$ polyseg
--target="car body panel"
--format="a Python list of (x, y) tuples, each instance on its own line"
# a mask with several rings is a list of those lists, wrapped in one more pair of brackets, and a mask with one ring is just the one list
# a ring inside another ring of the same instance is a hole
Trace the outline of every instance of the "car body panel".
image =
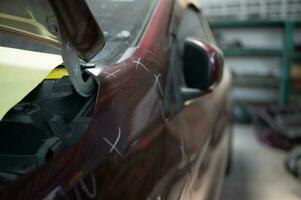
[[(169, 71), (172, 27), (178, 22), (177, 17), (173, 18), (177, 6), (176, 16), (181, 14), (191, 1), (158, 0), (157, 4), (143, 35), (134, 54), (124, 61), (104, 68), (99, 75), (95, 77), (99, 85), (98, 95), (93, 113), (92, 121), (88, 130), (67, 152), (55, 158), (36, 170), (4, 188), (0, 193), (0, 199), (9, 199), (13, 193), (15, 199), (67, 198), (74, 199), (166, 199), (174, 194), (177, 198), (184, 197), (191, 193), (191, 187), (198, 183), (200, 188), (207, 192), (203, 199), (216, 198), (217, 191), (213, 189), (216, 185), (220, 185), (226, 160), (226, 153), (228, 136), (224, 133), (228, 126), (229, 106), (227, 96), (230, 85), (231, 76), (227, 69), (224, 70), (224, 75), (219, 85), (206, 95), (184, 102), (176, 96), (175, 102), (182, 103), (181, 107), (176, 108), (174, 115), (166, 116), (164, 109), (164, 102), (165, 94), (168, 90), (166, 82)], [(177, 87), (178, 77), (173, 77)]]

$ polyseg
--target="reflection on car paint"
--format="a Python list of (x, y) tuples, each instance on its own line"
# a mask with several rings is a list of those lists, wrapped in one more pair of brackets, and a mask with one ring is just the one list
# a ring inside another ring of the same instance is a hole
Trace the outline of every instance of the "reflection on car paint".
[[(218, 86), (212, 93), (193, 100), (187, 106), (177, 92), (169, 103), (173, 111), (171, 115), (165, 116), (163, 109), (170, 54), (169, 42), (170, 36), (168, 31), (170, 23), (170, 18), (174, 4), (174, 0), (159, 0), (153, 16), (137, 48), (131, 57), (119, 63), (104, 67), (96, 77), (99, 88), (92, 119), (89, 129), (67, 152), (50, 161), (45, 165), (20, 179), (13, 185), (8, 186), (0, 196), (7, 199), (11, 193), (15, 193), (16, 199), (40, 199), (46, 196), (53, 197), (53, 192), (57, 193), (57, 198), (82, 199), (94, 198), (99, 199), (147, 199), (156, 200), (167, 199), (172, 186), (183, 177), (192, 176), (190, 185), (194, 185), (198, 178), (202, 180), (202, 176), (208, 169), (206, 164), (201, 163), (203, 158), (211, 159), (212, 152), (217, 151), (218, 145), (223, 138), (222, 129), (227, 116), (223, 115), (222, 102), (228, 87)], [(178, 92), (183, 78), (173, 71), (170, 90)], [(228, 85), (230, 77), (222, 79), (224, 85)], [(213, 141), (211, 135), (217, 130)]]

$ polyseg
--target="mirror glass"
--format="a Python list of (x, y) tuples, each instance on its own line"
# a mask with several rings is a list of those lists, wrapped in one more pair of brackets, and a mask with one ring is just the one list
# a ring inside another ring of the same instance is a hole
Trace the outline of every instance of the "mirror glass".
[(217, 84), (218, 84), (221, 79), (223, 68), (223, 55), (220, 50), (216, 47), (210, 44), (195, 37), (186, 37), (184, 47), (183, 64), (183, 68), (185, 80), (187, 87), (192, 88), (196, 88), (205, 91)]

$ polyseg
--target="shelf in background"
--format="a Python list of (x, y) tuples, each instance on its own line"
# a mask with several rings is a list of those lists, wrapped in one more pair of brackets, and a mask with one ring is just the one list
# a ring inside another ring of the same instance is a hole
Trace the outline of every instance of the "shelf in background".
[(275, 77), (271, 77), (255, 76), (248, 76), (234, 75), (233, 80), (234, 86), (244, 87), (257, 88), (278, 88), (279, 86), (279, 78)]
[(230, 27), (250, 27), (267, 26), (271, 27), (284, 26), (287, 22), (291, 22), (295, 24), (297, 26), (301, 26), (301, 21), (297, 20), (298, 21), (282, 20), (270, 20), (258, 19), (240, 20), (234, 20), (236, 19), (230, 20), (230, 19), (228, 20), (224, 20), (212, 21), (210, 22), (210, 26), (213, 28), (225, 28)]
[[(282, 56), (283, 51), (279, 49), (263, 48), (225, 48), (221, 50), (223, 51), (225, 56), (280, 56), (278, 57)], [(301, 53), (299, 52), (297, 53), (295, 53), (293, 57), (294, 60), (301, 61)]]
[(233, 86), (232, 91), (232, 98), (233, 98), (235, 102), (239, 102), (258, 103), (275, 103), (277, 102), (278, 92), (280, 90), (273, 88), (261, 88), (247, 87)]
[(295, 53), (294, 56), (294, 60), (299, 61), (301, 61), (301, 53), (297, 52), (299, 53)]
[[(301, 53), (294, 52), (294, 46), (293, 35), (296, 28), (301, 26), (301, 20), (296, 20), (274, 19), (276, 20), (268, 19), (249, 19), (245, 20), (229, 19), (213, 21), (209, 23), (211, 27), (216, 29), (221, 28), (264, 28), (277, 27), (281, 29), (282, 37), (282, 42), (283, 46), (281, 49), (263, 48), (257, 49), (259, 48), (231, 47), (223, 49), (225, 56), (232, 57), (253, 57), (255, 58), (260, 56), (263, 57), (277, 57), (281, 59), (281, 64), (280, 66), (281, 70), (279, 80), (278, 104), (283, 105), (288, 103), (289, 92), (290, 82), (290, 70), (293, 62), (301, 60)], [(271, 85), (275, 85), (272, 82)]]
[(278, 49), (264, 48), (224, 48), (226, 49), (222, 49), (224, 53), (225, 56), (281, 56), (282, 54), (282, 50)]

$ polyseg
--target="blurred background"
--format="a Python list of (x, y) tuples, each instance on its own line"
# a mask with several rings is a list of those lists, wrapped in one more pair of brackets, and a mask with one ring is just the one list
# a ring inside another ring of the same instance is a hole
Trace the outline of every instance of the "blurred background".
[(301, 167), (301, 151), (299, 146), (301, 142), (301, 18), (301, 0), (199, 0), (204, 12), (207, 17), (218, 44), (222, 49), (226, 58), (226, 63), (232, 70), (234, 79), (232, 95), (234, 106), (232, 115), (234, 123), (232, 158), (231, 174), (227, 177), (221, 199), (301, 199), (301, 187), (300, 183)]

